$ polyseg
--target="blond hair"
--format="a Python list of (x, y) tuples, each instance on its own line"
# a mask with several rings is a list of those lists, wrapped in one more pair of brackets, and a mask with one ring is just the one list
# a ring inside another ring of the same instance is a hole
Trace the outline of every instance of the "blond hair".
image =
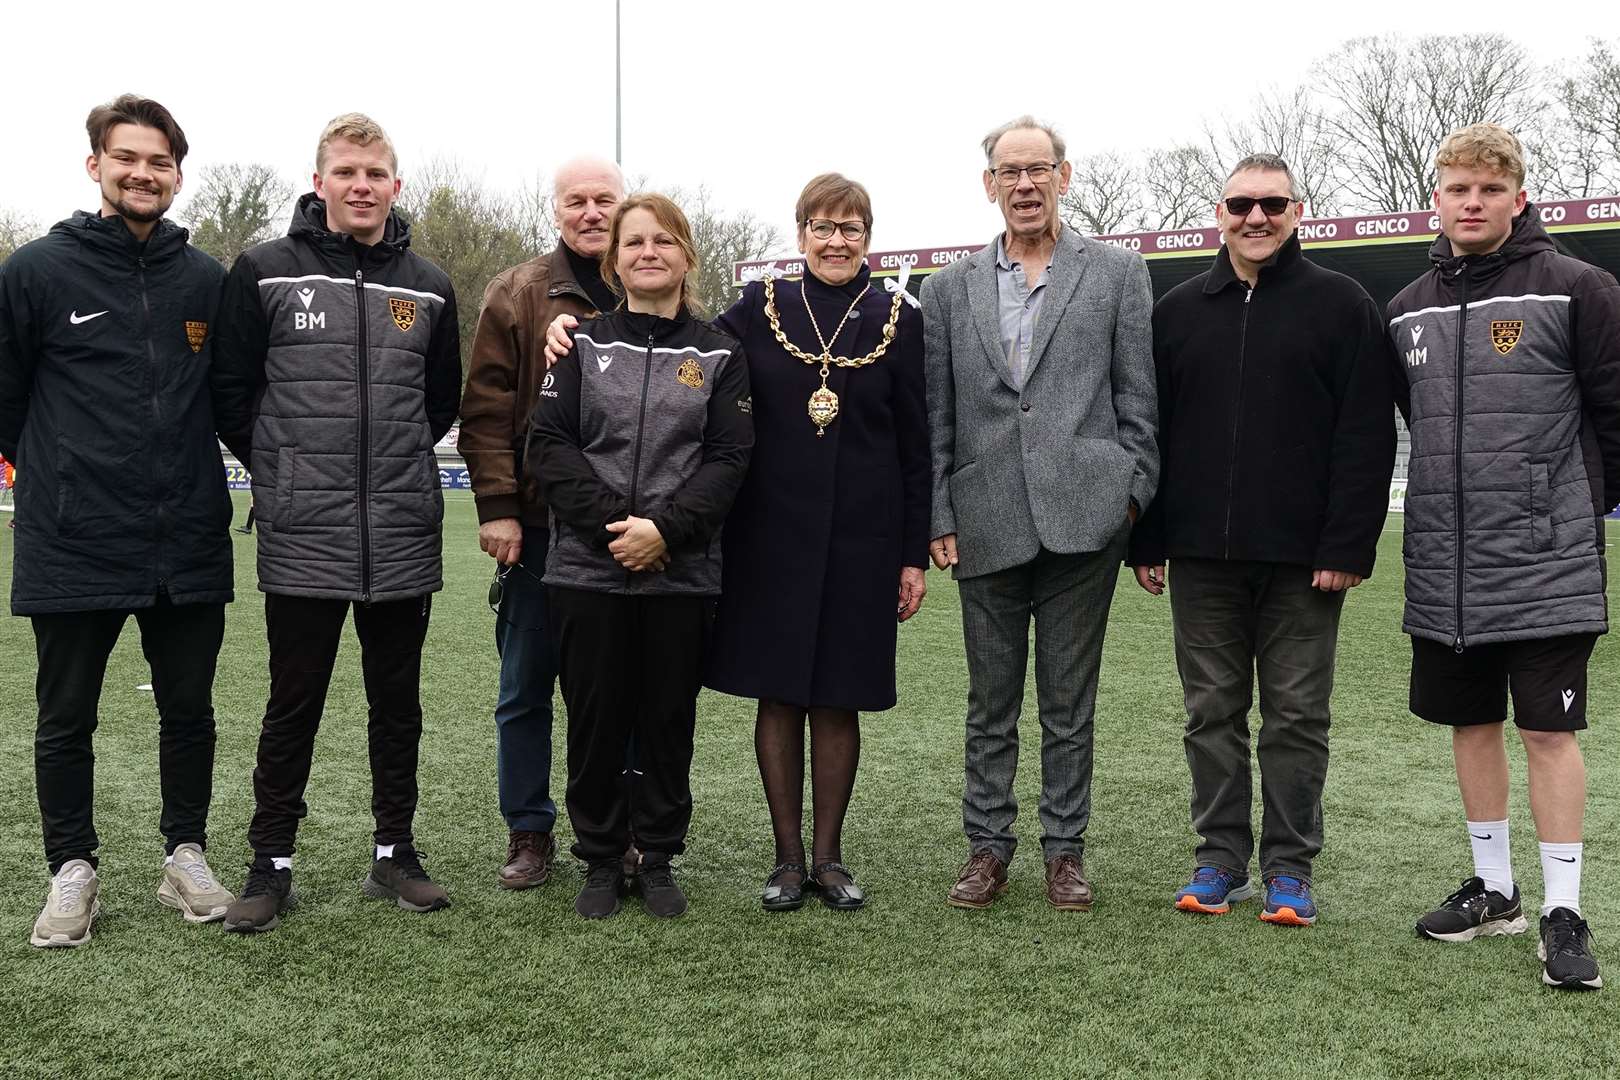
[(693, 314), (703, 314), (691, 293), (693, 277), (700, 269), (700, 261), (687, 217), (677, 204), (664, 195), (653, 193), (637, 193), (626, 198), (615, 207), (610, 223), (610, 237), (608, 246), (601, 258), (601, 275), (605, 284), (617, 295), (624, 297), (625, 291), (616, 269), (623, 220), (629, 212), (638, 209), (648, 210), (660, 226), (672, 236), (682, 251), (688, 264), (682, 283), (680, 301)]
[(1437, 173), (1447, 167), (1480, 168), (1495, 170), (1514, 178), (1516, 185), (1522, 188), (1525, 177), (1525, 157), (1523, 148), (1518, 138), (1506, 128), (1492, 123), (1476, 123), (1456, 130), (1445, 138), (1438, 149), (1435, 161)]
[(377, 141), (381, 142), (389, 157), (391, 171), (397, 173), (398, 169), (397, 153), (385, 130), (375, 121), (363, 113), (351, 112), (334, 117), (325, 127), (318, 142), (316, 158), (316, 169), (318, 173), (323, 171), (328, 146), (336, 140), (343, 139), (365, 146)]

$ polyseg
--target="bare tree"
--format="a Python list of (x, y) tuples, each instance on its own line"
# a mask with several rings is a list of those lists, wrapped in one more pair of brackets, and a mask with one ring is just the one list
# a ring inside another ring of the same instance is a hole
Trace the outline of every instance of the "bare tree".
[(512, 201), (514, 225), (521, 237), (524, 250), (532, 258), (553, 250), (561, 239), (556, 220), (555, 194), (553, 182), (538, 174), (532, 181), (520, 188)]
[(412, 250), (434, 262), (449, 275), (456, 294), (462, 343), (470, 344), (488, 282), (498, 273), (531, 257), (518, 213), (509, 198), (484, 186), (481, 180), (471, 177), (455, 159), (436, 158), (408, 177), (397, 207), (412, 225)]
[(1326, 96), (1338, 107), (1327, 113), (1327, 127), (1335, 142), (1340, 179), (1347, 196), (1359, 209), (1392, 213), (1428, 205), (1435, 187), (1434, 152), (1447, 133), (1470, 122), (1493, 121), (1526, 134), (1532, 133), (1541, 108), (1536, 69), (1524, 47), (1500, 34), (1428, 35), (1414, 40), (1395, 36), (1353, 38), (1317, 64), (1314, 70)]
[(1540, 195), (1557, 198), (1581, 198), (1609, 192), (1620, 186), (1620, 62), (1615, 46), (1594, 38), (1584, 58), (1554, 68), (1555, 115), (1533, 164), (1531, 177)]
[(1335, 141), (1327, 130), (1327, 121), (1320, 103), (1309, 88), (1301, 86), (1288, 90), (1272, 87), (1256, 96), (1243, 120), (1224, 122), (1219, 129), (1206, 128), (1206, 139), (1212, 154), (1226, 172), (1240, 160), (1254, 153), (1273, 153), (1288, 162), (1298, 188), (1295, 194), (1304, 201), (1310, 216), (1331, 216), (1339, 211), (1341, 184), (1336, 167)]
[(1074, 159), (1070, 190), (1060, 198), (1059, 213), (1065, 223), (1083, 233), (1105, 235), (1118, 232), (1142, 212), (1142, 191), (1138, 171), (1127, 158), (1117, 152), (1106, 152)]
[(732, 286), (732, 266), (734, 262), (761, 258), (781, 247), (784, 241), (779, 229), (766, 224), (747, 211), (729, 215), (714, 204), (707, 188), (701, 185), (692, 190), (670, 189), (665, 193), (683, 209), (693, 230), (693, 238), (700, 264), (694, 278), (693, 294), (707, 314), (718, 314), (734, 301), (739, 291)]
[(199, 184), (179, 216), (191, 233), (191, 242), (229, 267), (243, 251), (283, 233), (293, 197), (293, 188), (268, 165), (230, 163), (208, 167), (202, 171)]
[(1187, 228), (1210, 221), (1225, 176), (1211, 152), (1203, 147), (1183, 144), (1150, 151), (1141, 172), (1143, 195), (1143, 206), (1137, 217), (1138, 227), (1146, 232)]
[(0, 207), (0, 263), (8, 258), (17, 248), (41, 235), (41, 230), (35, 221), (26, 215)]

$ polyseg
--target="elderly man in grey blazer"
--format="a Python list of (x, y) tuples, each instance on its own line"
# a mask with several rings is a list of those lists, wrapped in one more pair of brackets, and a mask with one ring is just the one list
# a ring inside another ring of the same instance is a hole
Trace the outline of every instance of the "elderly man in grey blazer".
[(1002, 211), (1006, 228), (989, 246), (928, 278), (921, 290), (933, 463), (932, 559), (958, 579), (969, 677), (963, 817), (970, 855), (947, 899), (956, 907), (985, 908), (1006, 888), (1017, 806), (1013, 791), (1031, 614), (1035, 623), (1036, 678), (1042, 736), (1041, 826), (1048, 901), (1059, 910), (1089, 910), (1093, 893), (1084, 871), (1083, 836), (1089, 818), (1094, 708), (1104, 631), (1130, 524), (1154, 496), (1158, 472), (1150, 281), (1141, 256), (1079, 236), (1058, 220), (1058, 202), (1071, 180), (1063, 139), (1051, 128), (1026, 115), (993, 131), (983, 140), (985, 193)]

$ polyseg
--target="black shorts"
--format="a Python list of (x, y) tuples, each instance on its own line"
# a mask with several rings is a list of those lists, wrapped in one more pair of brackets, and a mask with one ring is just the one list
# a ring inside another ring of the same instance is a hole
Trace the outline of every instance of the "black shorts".
[(1443, 643), (1413, 635), (1409, 709), (1419, 718), (1454, 727), (1505, 722), (1510, 690), (1515, 723), (1518, 728), (1541, 731), (1574, 731), (1586, 729), (1587, 666), (1598, 635), (1589, 633), (1541, 639), (1468, 646), (1460, 653)]

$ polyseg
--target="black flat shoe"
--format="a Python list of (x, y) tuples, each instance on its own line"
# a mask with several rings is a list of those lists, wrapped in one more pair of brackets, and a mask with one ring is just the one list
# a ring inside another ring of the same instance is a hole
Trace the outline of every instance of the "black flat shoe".
[[(806, 867), (798, 863), (783, 863), (776, 866), (768, 877), (761, 896), (762, 907), (767, 911), (789, 911), (798, 909), (804, 905), (804, 886), (807, 879)], [(779, 884), (778, 879), (792, 873), (797, 873), (801, 879), (798, 884)]]
[[(823, 903), (829, 908), (842, 911), (855, 911), (863, 907), (866, 901), (864, 891), (853, 884), (854, 874), (840, 862), (825, 862), (815, 866), (814, 873), (809, 881), (810, 888), (820, 893)], [(827, 873), (839, 873), (850, 879), (851, 884), (829, 884), (824, 882), (821, 876)]]

